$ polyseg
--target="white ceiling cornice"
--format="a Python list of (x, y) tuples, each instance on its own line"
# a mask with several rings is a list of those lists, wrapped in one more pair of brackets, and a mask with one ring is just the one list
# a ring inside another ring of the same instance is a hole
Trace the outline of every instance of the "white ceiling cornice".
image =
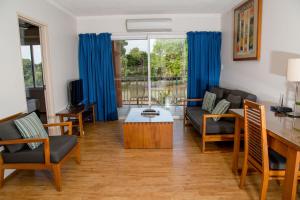
[(56, 1), (52, 0), (46, 0), (46, 1), (57, 8), (70, 16), (74, 18), (76, 18), (75, 14), (73, 13), (68, 9), (57, 3)]
[(122, 0), (46, 0), (51, 4), (68, 14), (74, 17), (88, 17), (122, 15), (159, 15), (164, 14), (168, 15), (209, 14), (216, 14), (214, 13), (222, 14), (230, 9), (231, 9), (244, 0), (188, 0), (188, 2), (181, 0), (126, 0), (128, 1)]

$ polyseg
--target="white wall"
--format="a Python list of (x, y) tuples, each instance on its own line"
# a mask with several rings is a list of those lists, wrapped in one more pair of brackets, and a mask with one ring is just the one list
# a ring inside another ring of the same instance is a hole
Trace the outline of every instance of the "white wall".
[(189, 31), (221, 31), (221, 14), (177, 14), (161, 15), (155, 14), (157, 15), (121, 15), (104, 16), (90, 17), (77, 17), (77, 29), (78, 33), (92, 33), (109, 32), (115, 35), (122, 35), (120, 36), (133, 35), (126, 32), (126, 25), (125, 23), (126, 19), (154, 18), (172, 18), (172, 34), (183, 34)]
[(17, 12), (40, 22), (48, 26), (48, 35), (51, 73), (54, 103), (54, 111), (58, 111), (67, 105), (67, 90), (66, 85), (67, 81), (78, 77), (77, 56), (77, 43), (76, 22), (75, 18), (63, 12), (47, 2), (48, 1), (32, 0), (21, 1), (19, 0), (0, 0), (0, 24), (2, 25), (0, 33), (0, 61), (0, 118), (19, 112), (27, 111), (24, 83), (21, 59)]
[(222, 53), (222, 61), (224, 68), (221, 73), (221, 86), (246, 90), (251, 92), (257, 95), (261, 101), (269, 101), (278, 102), (280, 94), (288, 94), (289, 104), (290, 106), (294, 98), (293, 96), (294, 86), (286, 81), (286, 67), (288, 58), (300, 56), (300, 27), (299, 23), (300, 17), (300, 0), (263, 0), (262, 31), (261, 57), (260, 61), (233, 61), (232, 49), (233, 43), (233, 11), (226, 13), (222, 16), (222, 30), (223, 34)]

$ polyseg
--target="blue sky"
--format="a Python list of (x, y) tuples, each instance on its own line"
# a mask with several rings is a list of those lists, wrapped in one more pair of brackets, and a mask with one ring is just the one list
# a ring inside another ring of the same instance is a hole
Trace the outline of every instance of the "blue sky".
[[(126, 45), (125, 47), (127, 55), (131, 50), (132, 49), (136, 47), (138, 47), (140, 50), (148, 52), (147, 51), (147, 47), (148, 41), (146, 40), (126, 40), (128, 43), (127, 47)], [(150, 51), (152, 51), (154, 43), (155, 43), (156, 39), (151, 39), (150, 42)]]
[[(40, 45), (33, 45), (33, 49), (34, 55), (35, 64), (37, 64), (41, 63), (41, 50)], [(30, 49), (29, 45), (25, 45), (21, 46), (21, 48), (22, 58), (27, 59), (31, 59), (30, 50)]]

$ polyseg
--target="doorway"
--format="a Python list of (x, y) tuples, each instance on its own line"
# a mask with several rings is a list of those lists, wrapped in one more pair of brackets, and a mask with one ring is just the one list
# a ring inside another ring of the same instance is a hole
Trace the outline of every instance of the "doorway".
[(40, 27), (29, 22), (19, 18), (19, 27), (21, 50), (22, 62), (23, 68), (23, 72), (25, 87), (26, 96), (27, 108), (28, 113), (35, 112), (39, 117), (43, 123), (47, 123), (47, 114), (45, 92), (46, 88), (44, 82), (43, 58), (41, 41), (40, 32)]

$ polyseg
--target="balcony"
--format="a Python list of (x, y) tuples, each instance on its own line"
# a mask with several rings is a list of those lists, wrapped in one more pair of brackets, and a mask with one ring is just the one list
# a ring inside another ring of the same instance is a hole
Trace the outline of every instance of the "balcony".
[[(183, 106), (182, 101), (186, 96), (186, 81), (181, 77), (151, 77), (151, 104), (159, 106)], [(122, 99), (123, 105), (136, 105), (140, 106), (144, 105), (148, 105), (148, 83), (146, 77), (126, 77), (121, 80), (122, 86)]]

